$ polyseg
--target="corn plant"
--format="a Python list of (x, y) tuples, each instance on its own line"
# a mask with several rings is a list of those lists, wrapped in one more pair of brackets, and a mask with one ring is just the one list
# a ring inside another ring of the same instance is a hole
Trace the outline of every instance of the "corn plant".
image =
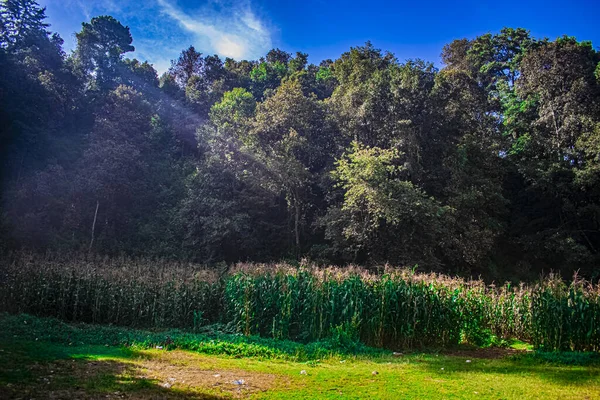
[(225, 323), (241, 334), (307, 342), (329, 339), (359, 341), (368, 345), (395, 349), (429, 346), (450, 346), (462, 342), (488, 346), (494, 338), (506, 339), (515, 338), (531, 342), (537, 349), (554, 350), (600, 351), (600, 287), (576, 278), (571, 283), (551, 275), (530, 286), (525, 284), (497, 286), (435, 274), (417, 274), (412, 271), (387, 267), (377, 275), (355, 267), (340, 268), (305, 265), (298, 267), (281, 264), (241, 264), (234, 266), (224, 275), (198, 265), (144, 259), (114, 258), (110, 259), (83, 255), (58, 256), (17, 253), (0, 258), (0, 311), (56, 317), (65, 320), (138, 327), (197, 329), (216, 323)]

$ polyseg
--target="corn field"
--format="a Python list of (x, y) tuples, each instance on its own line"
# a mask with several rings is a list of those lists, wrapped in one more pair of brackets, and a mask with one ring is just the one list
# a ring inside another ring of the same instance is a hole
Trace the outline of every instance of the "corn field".
[(519, 339), (545, 350), (600, 351), (600, 287), (575, 278), (570, 284), (552, 275), (535, 284), (497, 287), (477, 280), (466, 280), (435, 274), (417, 274), (405, 269), (385, 268), (377, 274), (356, 267), (338, 268), (321, 268), (309, 265), (298, 267), (280, 264), (240, 264), (220, 271), (191, 264), (125, 258), (59, 257), (16, 254), (0, 260), (0, 311), (57, 317), (64, 320), (149, 328), (177, 328), (192, 330), (218, 323), (243, 334), (307, 342), (325, 339), (342, 334), (371, 346), (395, 349), (434, 346), (445, 347), (464, 342), (485, 346), (491, 339)]

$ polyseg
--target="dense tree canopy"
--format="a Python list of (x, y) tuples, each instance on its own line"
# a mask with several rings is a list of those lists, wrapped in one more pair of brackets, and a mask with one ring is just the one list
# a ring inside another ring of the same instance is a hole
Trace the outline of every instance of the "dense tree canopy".
[(203, 55), (190, 45), (160, 78), (150, 63), (123, 57), (134, 49), (129, 29), (111, 16), (98, 16), (82, 24), (73, 54), (64, 53), (60, 36), (49, 31), (44, 9), (32, 0), (3, 0), (0, 4), (0, 156), (1, 168), (0, 250), (22, 248), (157, 256), (208, 262), (309, 257), (321, 262), (393, 263), (446, 272), (482, 275), (490, 279), (526, 279), (552, 269), (569, 275), (576, 271), (595, 279), (600, 269), (600, 55), (590, 43), (566, 36), (553, 40), (533, 38), (525, 28), (507, 28), (472, 39), (457, 39), (442, 49), (443, 69), (420, 59), (403, 62), (367, 43), (319, 65), (309, 64), (307, 54), (274, 49), (258, 60), (221, 60), (217, 55)]

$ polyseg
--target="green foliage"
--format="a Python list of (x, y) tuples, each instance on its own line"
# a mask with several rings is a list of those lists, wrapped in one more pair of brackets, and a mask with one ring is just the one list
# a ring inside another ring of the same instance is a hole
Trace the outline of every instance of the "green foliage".
[(224, 123), (234, 124), (238, 123), (243, 119), (253, 116), (256, 108), (256, 102), (250, 92), (242, 88), (235, 88), (232, 90), (224, 93), (222, 99), (219, 103), (215, 103), (211, 108), (211, 121), (216, 124), (226, 124)]
[[(393, 248), (402, 254), (404, 249), (417, 244), (425, 249), (424, 253), (431, 251), (425, 237), (414, 238), (415, 233), (405, 234), (406, 230), (415, 224), (427, 224), (425, 230), (430, 233), (440, 231), (443, 216), (450, 210), (442, 207), (407, 180), (401, 178), (405, 168), (401, 166), (401, 154), (395, 149), (366, 148), (353, 141), (352, 147), (345, 157), (338, 160), (333, 176), (344, 191), (344, 199), (340, 210), (330, 210), (330, 220), (343, 221), (342, 237), (350, 243), (341, 243), (337, 244), (354, 252), (365, 251), (370, 252), (373, 258), (388, 259), (392, 258), (392, 253), (388, 252), (380, 255), (375, 252), (386, 231), (393, 231)], [(341, 236), (334, 230), (340, 225), (334, 222), (328, 229), (328, 236), (335, 239)], [(424, 262), (432, 260), (404, 258), (401, 262)]]
[(348, 342), (341, 342), (335, 339), (311, 343), (306, 345), (285, 340), (275, 340), (258, 337), (212, 331), (207, 327), (203, 333), (193, 333), (177, 330), (157, 330), (147, 331), (108, 326), (79, 323), (72, 325), (50, 318), (39, 318), (24, 314), (16, 315), (0, 314), (0, 321), (4, 328), (0, 336), (5, 341), (17, 337), (21, 340), (35, 341), (76, 345), (122, 346), (133, 349), (154, 349), (158, 347), (165, 350), (186, 350), (209, 355), (222, 355), (237, 358), (279, 359), (299, 361), (314, 360), (335, 356), (350, 355), (381, 355), (387, 352), (352, 342), (353, 346), (348, 346)]
[(317, 82), (318, 81), (327, 81), (333, 78), (333, 73), (330, 68), (326, 67), (320, 67), (316, 75)]
[(300, 82), (296, 80), (286, 80), (275, 93), (258, 106), (248, 142), (257, 162), (256, 169), (261, 174), (262, 185), (277, 195), (283, 195), (288, 207), (288, 214), (293, 221), (293, 225), (290, 230), (296, 252), (301, 250), (301, 237), (306, 225), (311, 225), (306, 212), (311, 203), (311, 195), (319, 190), (315, 183), (331, 164), (331, 153), (335, 151), (335, 131), (328, 122), (323, 105), (313, 95), (305, 96), (302, 90)]
[(509, 152), (510, 155), (518, 155), (526, 151), (530, 142), (531, 142), (531, 136), (527, 134), (523, 134), (518, 138), (513, 143)]
[(288, 73), (287, 59), (275, 59), (269, 62), (262, 62), (254, 66), (249, 75), (252, 82), (252, 89), (253, 93), (256, 98), (264, 98), (265, 91), (276, 89), (280, 84), (282, 80)]

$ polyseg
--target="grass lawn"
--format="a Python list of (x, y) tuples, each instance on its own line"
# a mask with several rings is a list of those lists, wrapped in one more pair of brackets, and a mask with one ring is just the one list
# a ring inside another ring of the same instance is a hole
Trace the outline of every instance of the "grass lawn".
[[(551, 357), (549, 361), (530, 355), (511, 355), (509, 350), (457, 350), (450, 354), (416, 353), (395, 357), (389, 353), (376, 353), (358, 356), (335, 354), (322, 359), (300, 362), (291, 357), (251, 357), (201, 353), (197, 351), (157, 349), (154, 344), (126, 346), (99, 342), (108, 340), (105, 328), (89, 326), (82, 328), (28, 316), (5, 316), (0, 316), (0, 398), (73, 399), (98, 398), (127, 398), (142, 399), (153, 398), (210, 399), (233, 398), (305, 399), (312, 398), (351, 399), (458, 398), (523, 399), (600, 399), (600, 366), (597, 355), (577, 357)], [(581, 365), (563, 365), (574, 360)], [(109, 328), (122, 335), (118, 328)]]

